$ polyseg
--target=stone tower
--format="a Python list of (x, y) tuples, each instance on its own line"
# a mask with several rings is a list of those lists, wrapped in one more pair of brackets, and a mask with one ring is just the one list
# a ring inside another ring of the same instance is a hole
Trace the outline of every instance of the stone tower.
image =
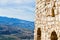
[(60, 0), (36, 0), (36, 12), (35, 10), (36, 14), (36, 15), (35, 19), (36, 17), (35, 22), (34, 37), (34, 40), (60, 40)]

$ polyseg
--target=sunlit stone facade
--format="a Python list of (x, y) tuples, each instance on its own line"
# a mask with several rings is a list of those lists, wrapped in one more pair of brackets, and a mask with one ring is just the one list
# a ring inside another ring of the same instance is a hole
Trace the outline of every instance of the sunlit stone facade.
[[(56, 37), (57, 37), (57, 40), (60, 40), (60, 0), (36, 0), (36, 11), (35, 12), (36, 12), (36, 17), (35, 17), (36, 19), (35, 19), (34, 40), (52, 40), (53, 38), (51, 38), (52, 35), (51, 35), (53, 31), (55, 31), (57, 36)], [(40, 34), (39, 33), (38, 29), (40, 30)], [(41, 35), (39, 36), (39, 35)], [(40, 29), (39, 29), (40, 28)], [(54, 36), (54, 35), (53, 35)]]

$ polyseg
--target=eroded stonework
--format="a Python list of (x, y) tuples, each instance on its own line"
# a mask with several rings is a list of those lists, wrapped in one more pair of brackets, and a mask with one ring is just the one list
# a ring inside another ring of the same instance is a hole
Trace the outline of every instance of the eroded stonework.
[(60, 40), (60, 10), (59, 12), (60, 8), (60, 0), (36, 0), (36, 12), (35, 10), (36, 14), (36, 15), (35, 19), (36, 17), (35, 21), (35, 25), (34, 36), (34, 40), (37, 40), (37, 31), (39, 27), (41, 30), (41, 39), (38, 40), (51, 40), (51, 34), (54, 30), (55, 31), (58, 38), (57, 40)]

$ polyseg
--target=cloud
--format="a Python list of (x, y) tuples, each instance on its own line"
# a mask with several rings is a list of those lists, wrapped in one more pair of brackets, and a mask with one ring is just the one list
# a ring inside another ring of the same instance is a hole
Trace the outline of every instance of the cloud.
[(16, 18), (21, 19), (32, 21), (34, 21), (34, 15), (35, 5), (34, 0), (0, 0), (0, 16), (4, 16)]
[(34, 2), (36, 0), (0, 0), (0, 4), (6, 4), (4, 5), (14, 3), (16, 4), (19, 4), (30, 3)]
[(9, 8), (5, 9), (4, 8), (0, 8), (0, 16), (4, 16), (16, 18), (21, 19), (32, 21), (34, 17), (34, 16), (33, 12), (29, 12), (28, 10), (28, 12), (25, 10), (13, 9)]

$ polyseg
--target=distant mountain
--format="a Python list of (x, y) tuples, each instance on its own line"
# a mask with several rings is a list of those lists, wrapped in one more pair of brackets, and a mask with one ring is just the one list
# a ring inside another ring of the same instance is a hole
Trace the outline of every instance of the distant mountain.
[(0, 17), (0, 26), (2, 24), (8, 26), (12, 26), (17, 27), (15, 26), (19, 27), (26, 28), (30, 30), (34, 30), (34, 22), (32, 22), (24, 20), (13, 18), (4, 17)]
[(32, 22), (24, 20), (13, 18), (4, 17), (0, 17), (0, 35), (11, 35), (15, 36), (19, 38), (33, 38), (33, 35), (34, 31), (33, 33), (34, 27), (34, 22)]

